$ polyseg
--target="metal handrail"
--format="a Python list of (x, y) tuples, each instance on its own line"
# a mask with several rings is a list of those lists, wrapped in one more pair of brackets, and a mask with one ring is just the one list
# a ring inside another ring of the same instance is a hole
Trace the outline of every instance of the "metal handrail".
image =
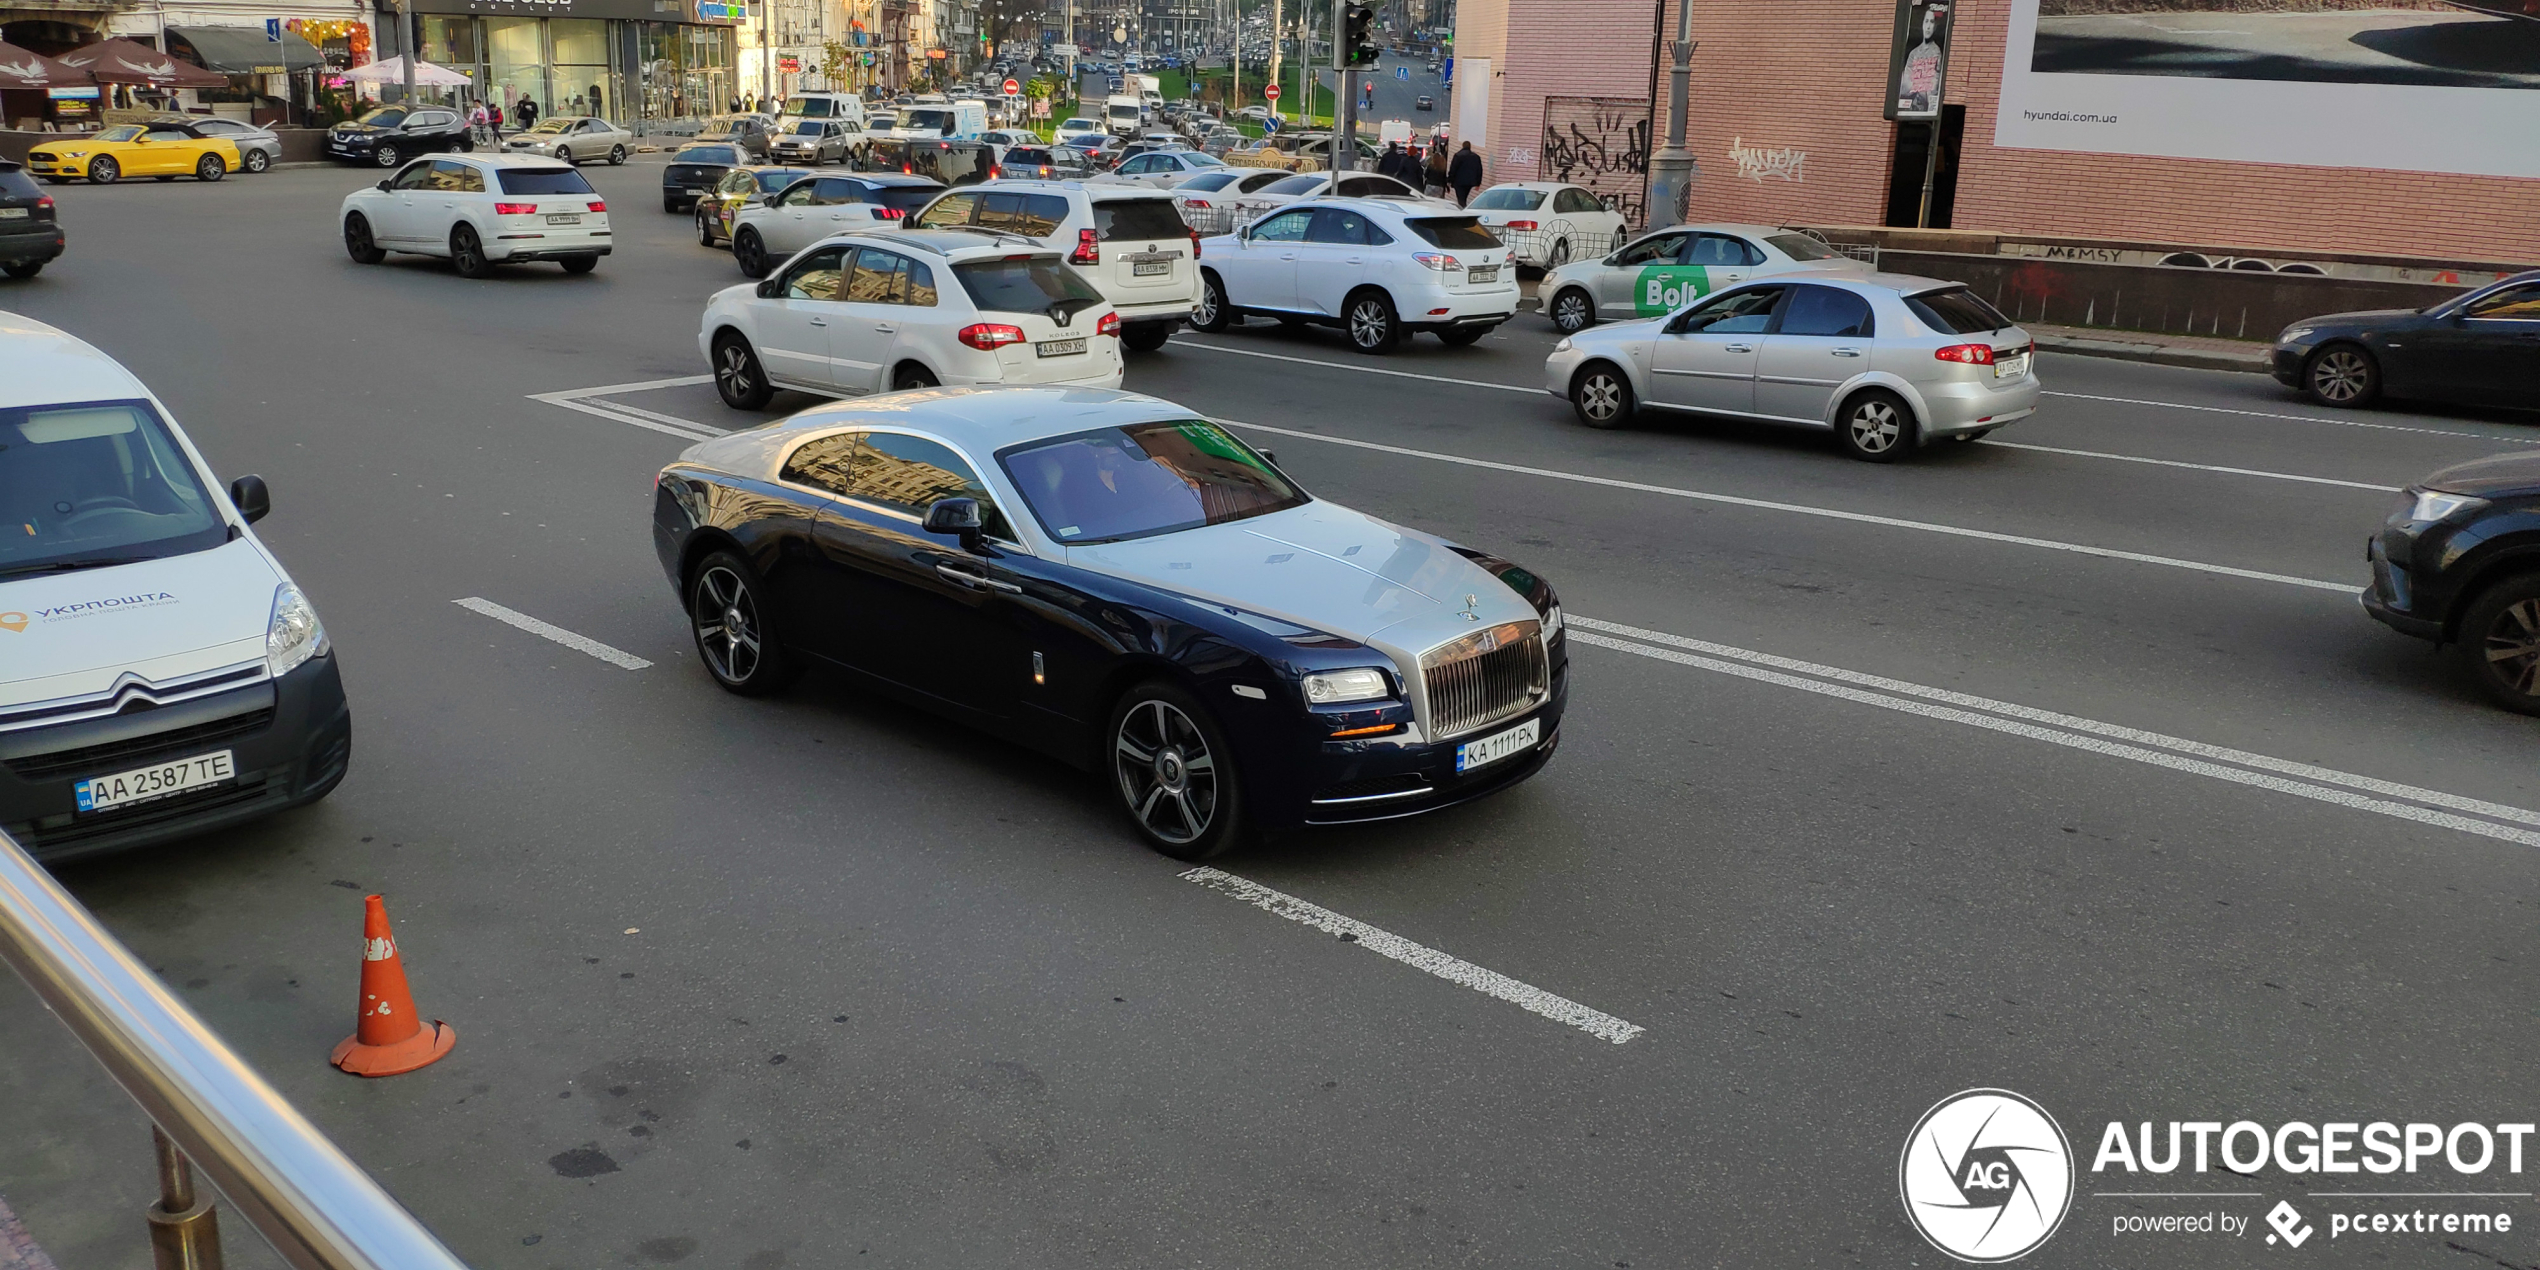
[[(0, 954), (144, 1111), (184, 1158), (173, 1161), (161, 1150), (162, 1193), (172, 1199), (190, 1189), (182, 1165), (190, 1159), (289, 1264), (302, 1270), (467, 1270), (462, 1261), (292, 1107), (189, 1010), (6, 832), (0, 830)], [(185, 1214), (152, 1212), (154, 1226)], [(208, 1201), (188, 1205), (209, 1214)]]

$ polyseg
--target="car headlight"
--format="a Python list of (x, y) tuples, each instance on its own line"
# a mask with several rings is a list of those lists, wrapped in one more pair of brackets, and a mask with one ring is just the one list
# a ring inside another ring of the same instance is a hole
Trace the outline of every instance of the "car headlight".
[(1337, 704), (1389, 698), (1392, 694), (1389, 681), (1382, 671), (1370, 667), (1310, 673), (1301, 680), (1304, 694), (1309, 704)]
[(1572, 347), (1572, 340), (1568, 337), (1564, 337), (1555, 344), (1553, 351), (1556, 353), (1569, 351)]
[(2284, 330), (2279, 337), (2278, 343), (2289, 343), (2294, 342), (2314, 334), (2316, 328), (2297, 326)]
[(85, 151), (66, 151), (61, 153), (61, 157), (69, 159), (74, 159), (84, 157), (89, 153)]
[(1566, 627), (1562, 607), (1556, 602), (1550, 608), (1542, 624), (1544, 639), (1548, 643), (1560, 637)]
[(267, 638), (268, 672), (279, 677), (300, 666), (313, 656), (325, 653), (329, 646), (328, 638), (313, 607), (294, 585), (286, 583), (278, 587), (274, 597)]
[(2467, 496), (2430, 490), (2416, 490), (2409, 517), (2412, 522), (2429, 523), (2442, 520), (2459, 511), (2485, 505), (2486, 500)]

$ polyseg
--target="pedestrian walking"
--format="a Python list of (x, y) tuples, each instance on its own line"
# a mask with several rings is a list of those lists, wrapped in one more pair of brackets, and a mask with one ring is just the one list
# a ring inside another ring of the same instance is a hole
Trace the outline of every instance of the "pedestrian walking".
[(527, 131), (535, 127), (539, 112), (534, 98), (524, 96), (517, 104), (515, 111), (520, 130)]
[(1465, 207), (1473, 190), (1481, 185), (1483, 180), (1483, 164), (1481, 156), (1473, 150), (1471, 141), (1461, 143), (1448, 168), (1448, 184), (1452, 188), (1458, 208)]
[(1448, 150), (1444, 138), (1437, 138), (1431, 143), (1423, 172), (1424, 192), (1430, 196), (1443, 198), (1448, 193)]
[(484, 102), (478, 101), (470, 111), (469, 120), (471, 134), (475, 141), (481, 144), (493, 144), (489, 132), (489, 114)]

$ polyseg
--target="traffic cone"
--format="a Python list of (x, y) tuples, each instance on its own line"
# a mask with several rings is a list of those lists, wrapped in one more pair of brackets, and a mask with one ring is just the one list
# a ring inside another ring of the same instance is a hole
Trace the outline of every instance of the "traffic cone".
[(361, 975), (361, 998), (356, 1033), (335, 1047), (329, 1062), (345, 1071), (369, 1078), (405, 1073), (429, 1065), (450, 1052), (456, 1041), (455, 1029), (435, 1019), (427, 1029), (415, 1008), (380, 895), (365, 897), (365, 947)]

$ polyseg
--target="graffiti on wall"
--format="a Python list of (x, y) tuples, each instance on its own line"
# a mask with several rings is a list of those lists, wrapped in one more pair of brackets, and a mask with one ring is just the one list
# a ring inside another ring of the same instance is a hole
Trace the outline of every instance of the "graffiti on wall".
[(1626, 225), (1644, 224), (1648, 167), (1652, 138), (1651, 102), (1636, 98), (1547, 97), (1546, 101), (1538, 180), (1573, 183), (1590, 191), (1625, 218)]
[(1739, 176), (1759, 183), (1768, 178), (1792, 182), (1803, 182), (1806, 152), (1790, 148), (1767, 150), (1744, 146), (1742, 137), (1735, 137), (1729, 150), (1729, 157), (1736, 166)]

